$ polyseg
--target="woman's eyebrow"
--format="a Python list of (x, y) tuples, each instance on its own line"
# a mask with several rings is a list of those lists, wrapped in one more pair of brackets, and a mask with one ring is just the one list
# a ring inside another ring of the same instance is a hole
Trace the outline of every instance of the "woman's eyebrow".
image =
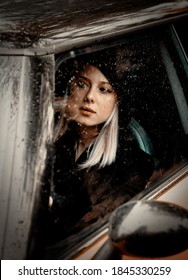
[(78, 78), (81, 78), (86, 80), (89, 81), (89, 78), (85, 77), (86, 76), (79, 75)]
[(99, 83), (103, 84), (107, 84), (111, 86), (111, 84), (107, 81), (102, 81)]
[[(91, 80), (85, 76), (81, 75), (79, 75), (78, 78), (80, 78), (84, 79), (89, 82)], [(106, 84), (111, 86), (111, 84), (107, 81), (100, 81), (100, 84)]]

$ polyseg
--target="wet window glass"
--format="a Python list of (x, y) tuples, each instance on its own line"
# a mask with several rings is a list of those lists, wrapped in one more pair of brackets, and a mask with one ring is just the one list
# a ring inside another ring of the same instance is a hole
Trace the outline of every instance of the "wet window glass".
[(188, 72), (186, 64), (172, 29), (129, 37), (131, 38), (118, 40), (111, 47), (109, 42), (104, 46), (95, 46), (70, 53), (66, 59), (64, 54), (58, 54), (56, 58), (56, 90), (54, 100), (55, 121), (54, 128), (54, 146), (53, 179), (51, 196), (48, 247), (59, 242), (64, 242), (63, 249), (87, 236), (107, 222), (112, 211), (158, 181), (167, 173), (171, 172), (186, 161), (187, 157), (188, 112), (187, 107), (187, 76)]

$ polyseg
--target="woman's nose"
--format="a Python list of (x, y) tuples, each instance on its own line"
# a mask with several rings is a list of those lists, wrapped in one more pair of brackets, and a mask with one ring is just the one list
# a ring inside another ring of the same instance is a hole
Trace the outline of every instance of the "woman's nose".
[(95, 97), (95, 89), (91, 87), (86, 94), (84, 98), (84, 101), (90, 103), (94, 103)]

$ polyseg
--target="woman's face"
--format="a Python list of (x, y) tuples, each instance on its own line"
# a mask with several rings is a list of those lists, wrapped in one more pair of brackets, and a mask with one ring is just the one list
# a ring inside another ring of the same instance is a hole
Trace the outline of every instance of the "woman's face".
[(69, 120), (74, 120), (78, 123), (82, 125), (89, 126), (95, 126), (104, 123), (110, 116), (112, 112), (117, 101), (116, 93), (115, 93), (106, 77), (102, 73), (99, 69), (91, 65), (87, 65), (71, 82), (70, 87), (70, 95), (67, 101), (66, 112), (65, 110), (66, 115)]

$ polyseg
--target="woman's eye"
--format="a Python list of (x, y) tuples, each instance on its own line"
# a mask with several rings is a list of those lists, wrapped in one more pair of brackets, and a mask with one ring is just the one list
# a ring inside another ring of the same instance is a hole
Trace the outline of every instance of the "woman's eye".
[(103, 87), (99, 88), (99, 90), (103, 93), (111, 93), (113, 91), (111, 89)]
[(87, 84), (86, 83), (82, 81), (78, 81), (77, 83), (80, 88), (86, 88), (87, 86)]

